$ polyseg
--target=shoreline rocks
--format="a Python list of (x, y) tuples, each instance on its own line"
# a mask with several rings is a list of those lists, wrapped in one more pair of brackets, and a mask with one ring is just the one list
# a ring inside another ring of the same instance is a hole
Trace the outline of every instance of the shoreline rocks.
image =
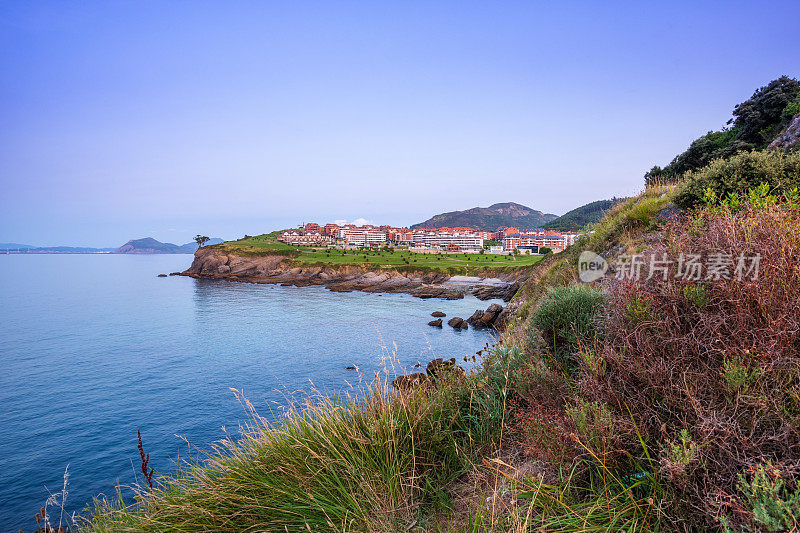
[(191, 267), (179, 274), (190, 277), (293, 286), (321, 285), (335, 292), (406, 293), (419, 298), (440, 298), (450, 300), (459, 299), (470, 294), (484, 300), (498, 298), (509, 300), (517, 290), (519, 281), (529, 274), (524, 270), (494, 273), (494, 278), (451, 276), (442, 272), (385, 270), (357, 265), (301, 265), (292, 261), (290, 257), (283, 255), (241, 255), (216, 248), (200, 248), (196, 253)]
[(498, 304), (492, 303), (485, 311), (477, 310), (475, 312), (466, 322), (477, 329), (491, 328), (495, 326), (497, 319), (501, 314), (504, 308)]
[(444, 312), (438, 311), (433, 311), (435, 312), (431, 313), (431, 316), (435, 318), (439, 318), (446, 317), (446, 315)]
[(456, 329), (468, 329), (468, 325), (466, 321), (459, 317), (453, 317), (448, 321), (448, 325)]
[(440, 328), (444, 327), (442, 325), (442, 319), (440, 318), (429, 322), (428, 325), (431, 326)]
[(436, 358), (427, 364), (425, 373), (417, 372), (396, 377), (392, 382), (393, 388), (403, 391), (406, 391), (424, 386), (429, 386), (434, 385), (441, 380), (452, 376), (456, 376), (460, 377), (465, 375), (464, 369), (456, 364), (455, 358), (446, 359), (440, 358)]
[(398, 376), (392, 381), (392, 387), (403, 391), (408, 390), (427, 384), (430, 380), (429, 375), (420, 372)]

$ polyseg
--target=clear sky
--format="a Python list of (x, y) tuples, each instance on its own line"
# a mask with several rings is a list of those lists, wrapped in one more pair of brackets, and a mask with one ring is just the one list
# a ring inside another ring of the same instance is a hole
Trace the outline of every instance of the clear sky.
[(642, 186), (642, 174), (654, 164), (665, 164), (700, 134), (723, 126), (735, 104), (748, 98), (756, 88), (783, 74), (800, 76), (800, 2), (485, 2), (218, 1), (0, 2), (0, 240), (39, 245), (115, 246), (144, 235), (180, 244), (198, 233), (232, 239), (305, 222), (360, 219), (406, 226), (441, 212), (512, 200), (556, 215), (593, 200), (636, 193)]

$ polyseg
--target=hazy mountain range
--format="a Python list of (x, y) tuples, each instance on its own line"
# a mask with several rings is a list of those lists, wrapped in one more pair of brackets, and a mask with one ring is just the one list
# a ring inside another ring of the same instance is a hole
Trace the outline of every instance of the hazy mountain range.
[[(197, 244), (192, 242), (181, 245), (161, 242), (151, 237), (132, 240), (117, 248), (104, 248), (61, 246), (42, 247), (18, 243), (0, 243), (0, 253), (42, 254), (53, 253), (107, 253), (130, 254), (193, 254), (197, 248)], [(219, 238), (211, 238), (205, 245), (217, 244), (224, 241)]]

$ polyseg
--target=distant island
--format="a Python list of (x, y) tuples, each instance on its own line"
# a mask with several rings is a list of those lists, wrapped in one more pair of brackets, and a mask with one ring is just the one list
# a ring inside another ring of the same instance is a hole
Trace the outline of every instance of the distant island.
[[(0, 243), (0, 253), (7, 254), (96, 254), (101, 253), (112, 254), (192, 254), (197, 250), (198, 246), (196, 242), (192, 242), (181, 245), (169, 243), (163, 243), (151, 237), (132, 240), (119, 247), (98, 248), (92, 247), (58, 246), (41, 247), (32, 245), (17, 243)], [(218, 238), (211, 238), (205, 244), (211, 245), (222, 243), (224, 239)]]
[[(132, 240), (115, 250), (111, 253), (120, 254), (193, 254), (198, 248), (197, 242), (192, 242), (181, 245), (177, 245), (172, 243), (164, 243), (150, 237)], [(206, 244), (209, 245), (218, 244), (224, 241), (220, 238), (210, 238)]]
[(476, 207), (466, 210), (449, 212), (436, 215), (425, 221), (412, 225), (410, 229), (449, 227), (468, 227), (483, 231), (495, 231), (501, 227), (529, 227), (533, 228), (540, 227), (552, 220), (559, 218), (554, 214), (548, 214), (514, 202), (494, 204), (486, 208)]
[(101, 248), (85, 247), (63, 246), (40, 247), (36, 246), (17, 243), (0, 243), (0, 253), (7, 254), (76, 254), (109, 253), (113, 252), (115, 248)]

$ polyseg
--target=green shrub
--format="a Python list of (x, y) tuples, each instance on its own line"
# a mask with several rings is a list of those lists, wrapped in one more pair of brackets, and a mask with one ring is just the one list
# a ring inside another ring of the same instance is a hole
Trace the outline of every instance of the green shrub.
[[(766, 531), (770, 532), (789, 531), (796, 531), (800, 522), (800, 490), (790, 491), (783, 478), (783, 473), (777, 468), (767, 462), (750, 468), (749, 476), (740, 474), (738, 485), (749, 520), (753, 527), (746, 528), (750, 531)], [(729, 526), (725, 529), (730, 531)]]
[(565, 350), (568, 355), (577, 351), (582, 343), (590, 343), (596, 336), (598, 332), (596, 317), (602, 306), (604, 299), (603, 294), (594, 288), (583, 285), (572, 285), (567, 287), (554, 288), (549, 291), (534, 313), (531, 322), (542, 334), (556, 355), (562, 355)]
[(607, 448), (609, 441), (615, 432), (615, 420), (607, 404), (579, 399), (574, 404), (566, 409), (566, 414), (574, 424), (575, 430), (583, 445), (587, 447), (595, 453), (600, 453)]
[(754, 386), (761, 375), (761, 369), (757, 367), (752, 367), (745, 362), (741, 357), (729, 357), (723, 362), (722, 375), (727, 387), (731, 392), (735, 392), (745, 390)]
[(703, 309), (708, 305), (709, 297), (708, 290), (705, 285), (701, 284), (693, 285), (685, 285), (683, 289), (683, 293), (686, 300), (699, 309)]
[(707, 202), (709, 198), (724, 199), (733, 194), (741, 194), (752, 190), (757, 191), (763, 183), (771, 194), (785, 196), (794, 188), (800, 186), (800, 153), (787, 154), (780, 151), (757, 151), (740, 153), (728, 159), (717, 159), (702, 169), (686, 173), (684, 182), (675, 198), (675, 204), (687, 208)]

